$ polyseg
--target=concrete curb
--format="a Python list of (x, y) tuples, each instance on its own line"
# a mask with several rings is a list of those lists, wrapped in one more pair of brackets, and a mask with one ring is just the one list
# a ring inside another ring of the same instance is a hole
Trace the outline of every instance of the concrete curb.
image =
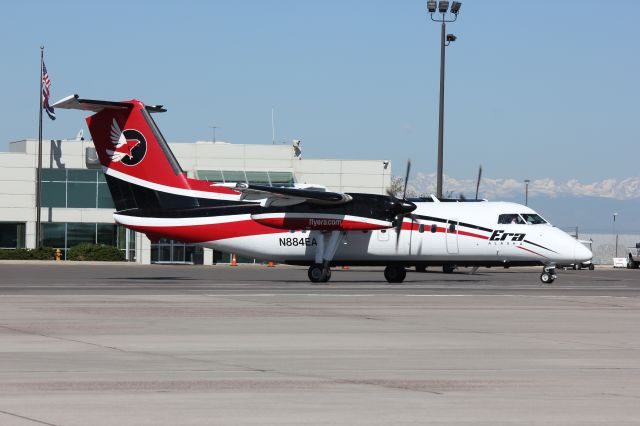
[(59, 265), (118, 265), (122, 266), (131, 265), (140, 265), (134, 262), (108, 261), (66, 261), (44, 260), (0, 260), (0, 264), (26, 264)]

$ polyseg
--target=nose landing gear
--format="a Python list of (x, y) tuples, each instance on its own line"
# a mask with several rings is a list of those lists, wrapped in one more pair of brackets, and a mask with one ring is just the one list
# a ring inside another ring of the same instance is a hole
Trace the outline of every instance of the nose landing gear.
[(554, 282), (554, 281), (557, 277), (555, 273), (555, 266), (545, 266), (541, 275), (540, 274), (540, 279), (543, 284), (550, 284)]

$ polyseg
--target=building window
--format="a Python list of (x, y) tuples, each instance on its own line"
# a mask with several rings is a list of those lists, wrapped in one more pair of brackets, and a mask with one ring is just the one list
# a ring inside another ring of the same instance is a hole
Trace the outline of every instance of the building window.
[(114, 205), (106, 182), (102, 171), (98, 170), (76, 169), (42, 169), (42, 207), (48, 207), (71, 208), (100, 208), (113, 209)]
[(258, 185), (282, 187), (293, 187), (295, 182), (294, 177), (292, 172), (256, 171), (228, 170), (197, 170), (197, 177), (210, 182), (223, 183), (246, 183)]
[(15, 223), (11, 222), (0, 222), (0, 248), (7, 249), (25, 248), (25, 234), (26, 228), (24, 223), (19, 222)]
[(243, 171), (223, 171), (223, 177), (225, 181), (225, 183), (231, 182), (242, 183), (246, 183), (246, 179), (245, 172)]
[(208, 182), (224, 183), (223, 174), (222, 176), (222, 171), (218, 170), (200, 170), (196, 173), (199, 179), (210, 181)]
[(269, 175), (272, 186), (283, 187), (294, 187), (294, 180), (293, 173), (287, 172), (271, 172), (270, 170)]
[(268, 186), (271, 184), (269, 179), (268, 172), (248, 171), (246, 173), (247, 180), (249, 184), (261, 185)]
[(135, 260), (135, 238), (134, 231), (125, 228), (114, 224), (104, 223), (68, 223), (42, 222), (43, 246), (59, 249), (63, 252), (63, 258), (66, 259), (66, 253), (68, 249), (82, 243), (99, 244), (111, 245), (119, 248), (125, 252), (125, 257), (128, 260)]
[(193, 244), (189, 244), (164, 238), (151, 245), (151, 263), (185, 263), (202, 264), (202, 248)]

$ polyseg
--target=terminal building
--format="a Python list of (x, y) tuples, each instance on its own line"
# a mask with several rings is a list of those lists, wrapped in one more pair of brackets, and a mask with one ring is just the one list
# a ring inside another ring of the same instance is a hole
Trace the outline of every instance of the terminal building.
[[(44, 246), (61, 249), (64, 257), (68, 248), (85, 242), (117, 246), (123, 251), (127, 260), (142, 263), (202, 263), (229, 262), (229, 254), (219, 253), (191, 244), (168, 240), (152, 243), (146, 236), (117, 225), (113, 219), (114, 206), (92, 142), (87, 140), (43, 140), (41, 207), (42, 237)], [(391, 184), (391, 164), (385, 160), (335, 160), (302, 158), (298, 141), (291, 145), (273, 144), (234, 144), (218, 142), (172, 143), (170, 147), (189, 177), (224, 183), (235, 182), (279, 186), (293, 186), (296, 182), (321, 185), (332, 191), (383, 194)], [(36, 199), (38, 152), (38, 140), (22, 140), (9, 143), (9, 152), (0, 152), (0, 248), (34, 248), (36, 244)], [(253, 259), (238, 259), (247, 262)]]

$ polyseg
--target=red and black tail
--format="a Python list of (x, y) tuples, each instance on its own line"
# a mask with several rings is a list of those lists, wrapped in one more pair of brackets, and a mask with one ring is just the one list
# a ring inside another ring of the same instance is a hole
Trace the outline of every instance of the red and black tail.
[(150, 114), (165, 111), (161, 106), (146, 106), (141, 102), (136, 100), (116, 102), (82, 99), (75, 95), (60, 101), (53, 106), (60, 108), (88, 110), (96, 113), (86, 119), (98, 156), (103, 168), (117, 211), (139, 208), (147, 210), (160, 209), (181, 209), (201, 206), (199, 194), (210, 200), (228, 199), (234, 192), (223, 187), (212, 191), (205, 182), (189, 179), (180, 166)]

